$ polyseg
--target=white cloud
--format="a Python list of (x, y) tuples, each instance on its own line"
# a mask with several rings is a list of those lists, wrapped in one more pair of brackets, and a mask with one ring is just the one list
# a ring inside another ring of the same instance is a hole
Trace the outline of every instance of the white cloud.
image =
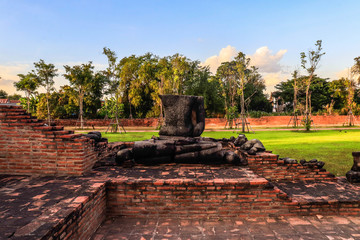
[[(286, 49), (280, 50), (273, 55), (271, 50), (266, 46), (264, 46), (257, 49), (253, 55), (247, 55), (251, 60), (250, 64), (259, 68), (259, 71), (262, 75), (265, 82), (266, 88), (267, 86), (266, 92), (270, 92), (275, 90), (274, 86), (290, 77), (289, 74), (285, 74), (284, 67), (279, 63), (287, 51)], [(236, 56), (238, 52), (235, 47), (229, 45), (226, 47), (221, 49), (218, 55), (212, 56), (206, 59), (204, 63), (201, 64), (204, 66), (209, 66), (212, 73), (216, 73), (217, 68), (221, 65), (222, 62), (230, 61)]]
[(14, 82), (19, 80), (19, 77), (16, 75), (21, 73), (26, 74), (29, 70), (30, 72), (30, 65), (28, 64), (16, 64), (12, 65), (0, 65), (0, 78), (1, 76), (0, 83), (0, 89), (4, 89), (7, 93), (11, 94), (15, 93), (16, 89), (13, 85)]
[(273, 73), (278, 72), (282, 70), (282, 67), (279, 62), (287, 51), (286, 49), (284, 50), (280, 50), (274, 55), (273, 55), (271, 50), (266, 46), (265, 46), (258, 48), (254, 54), (253, 55), (249, 55), (246, 57), (250, 57), (251, 61), (250, 64), (254, 66), (258, 67), (260, 72)]
[[(34, 69), (33, 64), (25, 64), (13, 63), (15, 64), (0, 65), (0, 89), (5, 90), (8, 94), (12, 94), (16, 92), (16, 88), (12, 84), (20, 79), (16, 74), (25, 74), (29, 72)], [(58, 90), (61, 86), (69, 84), (67, 80), (62, 76), (65, 72), (63, 66), (66, 65), (72, 66), (88, 62), (67, 62), (65, 63), (53, 63), (58, 70), (58, 76), (54, 78), (55, 82), (55, 86)], [(94, 69), (96, 71), (103, 70), (108, 66), (105, 64), (93, 63)], [(39, 92), (44, 92), (44, 88), (40, 87)]]
[(346, 68), (340, 71), (335, 74), (337, 76), (335, 77), (339, 79), (342, 78), (347, 78), (351, 77), (351, 70), (350, 68)]
[(286, 80), (290, 78), (290, 76), (289, 74), (285, 74), (280, 71), (276, 73), (271, 73), (263, 74), (263, 78), (265, 82), (266, 88), (266, 92), (268, 93), (272, 92), (276, 90), (274, 87), (281, 82)]
[(206, 59), (204, 63), (202, 63), (202, 66), (208, 66), (210, 67), (210, 71), (215, 74), (217, 69), (221, 64), (222, 62), (226, 62), (232, 60), (232, 58), (236, 56), (238, 51), (237, 51), (235, 47), (229, 45), (226, 47), (221, 49), (219, 53), (219, 55), (215, 55), (210, 57)]

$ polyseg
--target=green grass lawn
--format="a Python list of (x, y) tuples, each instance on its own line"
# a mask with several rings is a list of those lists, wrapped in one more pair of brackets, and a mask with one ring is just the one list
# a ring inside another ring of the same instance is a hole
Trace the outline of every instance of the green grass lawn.
[[(324, 168), (338, 176), (343, 176), (351, 167), (353, 162), (353, 158), (351, 154), (354, 151), (360, 151), (360, 130), (350, 129), (352, 130), (322, 130), (313, 132), (291, 131), (258, 131), (254, 134), (248, 132), (246, 135), (248, 139), (252, 139), (256, 138), (262, 141), (267, 150), (271, 150), (282, 157), (290, 157), (298, 160), (303, 159), (310, 160), (315, 158), (326, 163)], [(130, 132), (132, 133), (120, 134), (111, 133), (107, 134), (102, 133), (104, 137), (108, 138), (110, 142), (117, 141), (135, 141), (148, 139), (152, 137), (153, 135), (158, 136), (157, 132)], [(208, 137), (219, 138), (237, 136), (240, 132), (226, 131), (215, 131), (211, 132), (204, 132), (201, 136)]]

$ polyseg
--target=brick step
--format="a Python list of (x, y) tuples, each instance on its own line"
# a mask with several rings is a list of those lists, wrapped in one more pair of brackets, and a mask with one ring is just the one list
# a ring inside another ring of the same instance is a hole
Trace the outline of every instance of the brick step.
[(69, 139), (74, 139), (79, 138), (83, 136), (83, 134), (74, 134), (73, 131), (71, 131), (72, 133), (61, 135), (56, 136), (59, 138), (66, 139), (71, 140)]
[(4, 118), (6, 119), (31, 119), (31, 116), (27, 114), (22, 114), (20, 115), (9, 115)]
[(46, 135), (64, 135), (73, 134), (74, 132), (75, 131), (67, 130), (53, 130), (51, 131), (44, 131), (42, 132)]
[(9, 105), (5, 104), (1, 104), (0, 107), (0, 111), (8, 111), (10, 109), (18, 109), (25, 110), (21, 107), (23, 106)]
[(295, 207), (290, 211), (301, 215), (314, 215), (318, 214), (325, 215), (360, 215), (360, 185), (349, 184), (344, 177), (340, 177), (336, 181), (322, 182), (314, 182), (298, 181), (275, 183), (276, 186), (289, 196)]

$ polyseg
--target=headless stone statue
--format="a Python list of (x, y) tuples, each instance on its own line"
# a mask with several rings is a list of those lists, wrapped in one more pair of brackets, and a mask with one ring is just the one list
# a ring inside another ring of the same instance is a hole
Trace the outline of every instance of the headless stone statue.
[(204, 101), (203, 97), (196, 96), (164, 95), (160, 95), (164, 107), (165, 117), (165, 121), (159, 133), (160, 136), (170, 136), (193, 137), (197, 137), (201, 135), (204, 130), (205, 126), (205, 118)]

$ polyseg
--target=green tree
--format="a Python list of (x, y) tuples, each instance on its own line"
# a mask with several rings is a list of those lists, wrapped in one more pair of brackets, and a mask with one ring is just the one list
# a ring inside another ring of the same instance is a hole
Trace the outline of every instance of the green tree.
[(108, 62), (108, 66), (105, 71), (107, 77), (107, 81), (106, 83), (108, 87), (106, 92), (104, 93), (110, 95), (110, 99), (109, 104), (104, 104), (110, 106), (111, 104), (111, 108), (114, 112), (109, 113), (109, 117), (114, 118), (115, 118), (115, 122), (118, 126), (119, 125), (119, 121), (120, 107), (124, 108), (122, 103), (121, 105), (121, 100), (119, 90), (119, 81), (120, 83), (119, 70), (117, 60), (118, 59), (115, 52), (104, 46), (103, 50), (103, 54), (107, 56)]
[[(74, 89), (77, 92), (79, 104), (80, 126), (82, 130), (84, 126), (84, 100), (86, 93), (90, 97), (86, 100), (90, 102), (99, 98), (102, 94), (102, 88), (104, 84), (106, 78), (103, 73), (97, 72), (99, 73), (94, 73), (94, 67), (91, 62), (86, 64), (76, 65), (72, 67), (68, 66), (69, 65), (64, 66), (66, 73), (64, 77), (69, 80), (70, 84)], [(90, 110), (96, 112), (97, 109), (91, 108)]]
[(23, 97), (19, 94), (13, 93), (15, 94), (9, 95), (8, 94), (8, 99), (11, 100), (19, 100)]
[(360, 56), (355, 58), (354, 59), (355, 62), (352, 68), (351, 69), (352, 74), (355, 76), (356, 76), (356, 81), (357, 79), (358, 83), (360, 83)]
[(306, 130), (310, 130), (311, 124), (311, 120), (309, 114), (311, 113), (310, 104), (310, 100), (311, 101), (309, 92), (310, 88), (314, 75), (315, 72), (317, 68), (321, 58), (325, 53), (322, 52), (322, 40), (318, 40), (315, 45), (316, 49), (317, 50), (309, 50), (307, 54), (306, 55), (304, 51), (300, 53), (301, 59), (301, 67), (307, 71), (309, 75), (306, 81), (306, 91), (305, 114), (306, 114), (305, 118), (305, 122)]
[(14, 83), (14, 85), (18, 92), (19, 91), (23, 91), (25, 92), (25, 96), (27, 100), (27, 110), (30, 114), (30, 97), (34, 97), (35, 93), (36, 95), (36, 90), (39, 86), (39, 83), (37, 78), (35, 74), (33, 73), (29, 73), (25, 75), (23, 74), (18, 74), (18, 76), (20, 79), (19, 81)]
[(172, 82), (173, 94), (183, 95), (185, 91), (184, 86), (185, 88), (185, 84), (191, 77), (191, 68), (190, 64), (191, 61), (184, 56), (181, 55), (177, 53), (170, 57), (170, 61), (172, 68), (172, 76), (173, 74)]
[(51, 93), (54, 89), (54, 82), (53, 78), (57, 76), (58, 76), (57, 71), (58, 71), (53, 64), (46, 64), (41, 58), (40, 61), (36, 63), (34, 63), (35, 69), (32, 73), (36, 76), (39, 85), (44, 87), (46, 91), (46, 97), (47, 113), (47, 117), (48, 123), (50, 126), (51, 122), (50, 105), (49, 101)]
[[(237, 77), (240, 81), (240, 83), (239, 94), (241, 98), (240, 102), (241, 106), (241, 114), (242, 128), (242, 132), (245, 132), (245, 123), (246, 125), (245, 118), (245, 96), (244, 92), (248, 74), (250, 70), (248, 69), (250, 62), (250, 58), (246, 58), (245, 54), (241, 52), (240, 51), (236, 57), (235, 56), (236, 68)], [(255, 67), (253, 71), (256, 71)]]
[[(331, 97), (333, 93), (330, 87), (330, 84), (326, 78), (321, 78), (315, 75), (313, 75), (312, 83), (308, 91), (312, 93), (311, 109), (315, 111), (319, 111), (323, 109), (326, 104), (330, 103)], [(275, 86), (276, 91), (273, 94), (274, 97), (283, 99), (288, 106), (293, 109), (293, 105), (294, 99), (294, 86), (295, 78), (285, 81), (280, 83)], [(296, 77), (297, 86), (298, 90), (297, 99), (297, 111), (301, 112), (305, 114), (306, 92), (306, 85), (308, 78), (307, 76)]]
[(4, 90), (0, 89), (0, 99), (7, 99), (8, 97), (8, 93)]

